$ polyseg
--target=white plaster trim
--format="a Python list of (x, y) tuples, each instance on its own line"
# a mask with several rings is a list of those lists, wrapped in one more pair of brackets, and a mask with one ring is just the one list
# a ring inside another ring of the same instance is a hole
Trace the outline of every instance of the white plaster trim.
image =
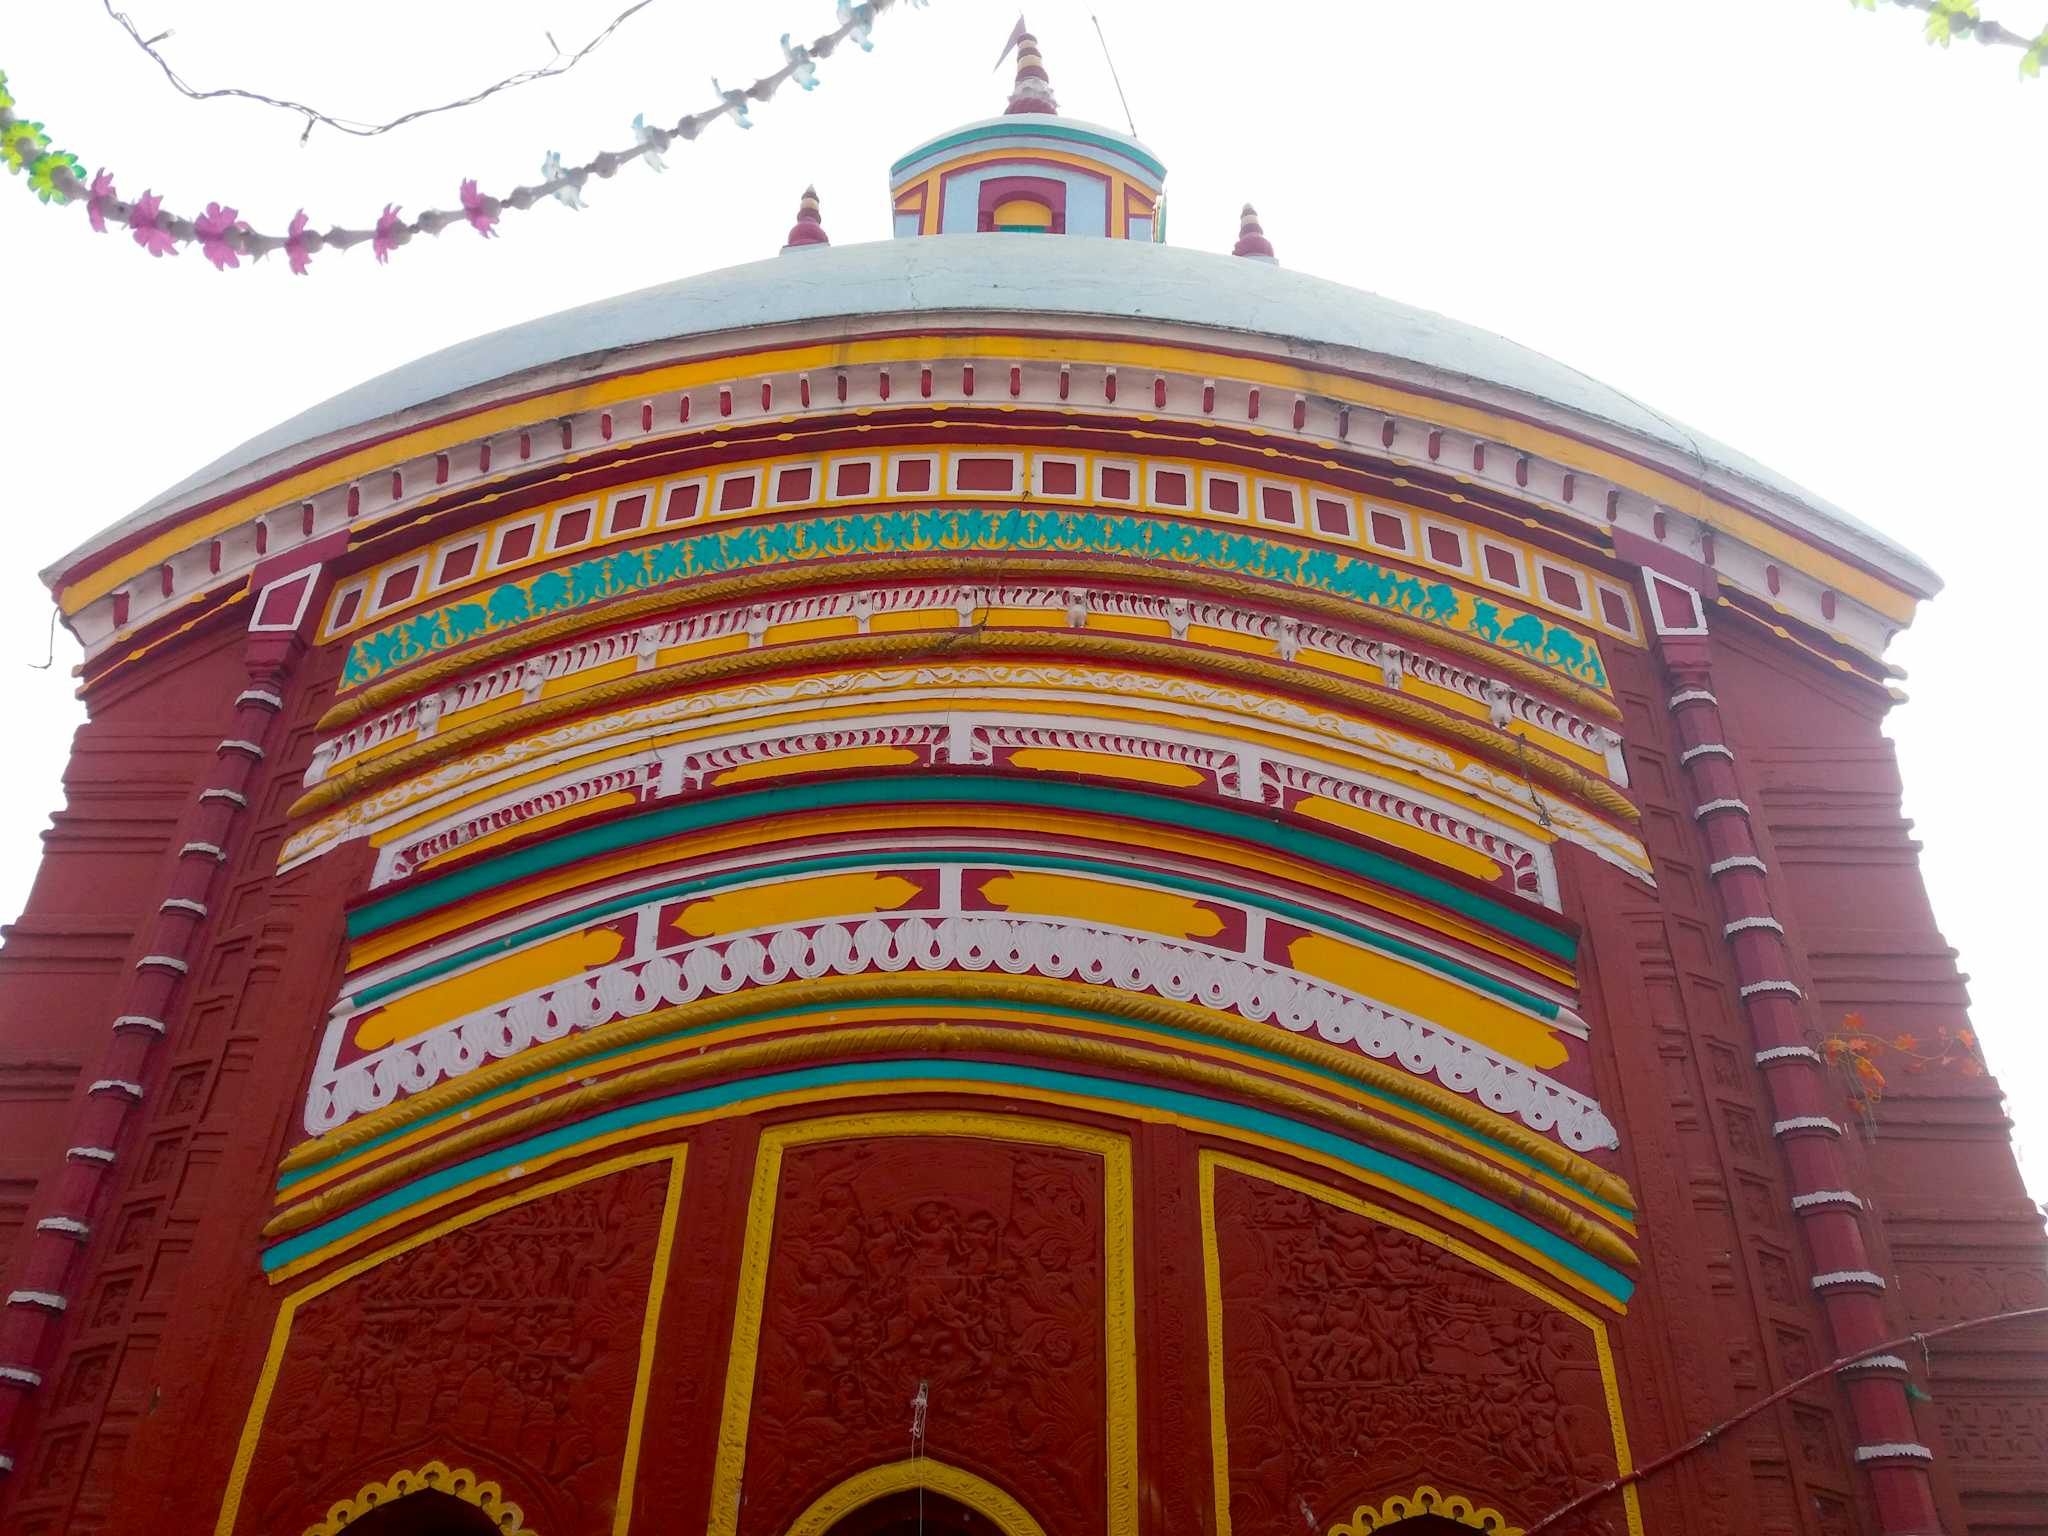
[(1735, 759), (1731, 748), (1721, 743), (1703, 743), (1682, 751), (1679, 760), (1682, 766), (1689, 764), (1696, 759), (1704, 756), (1717, 755), (1731, 762)]
[(139, 1102), (143, 1096), (140, 1085), (131, 1081), (112, 1079), (102, 1079), (94, 1082), (88, 1090), (89, 1095), (105, 1092), (117, 1093)]
[(138, 960), (135, 967), (138, 971), (150, 968), (161, 968), (182, 975), (188, 974), (190, 969), (189, 963), (175, 956), (160, 954), (148, 954)]
[(1710, 703), (1718, 707), (1718, 699), (1713, 692), (1703, 689), (1685, 689), (1672, 693), (1666, 706), (1674, 711), (1683, 704), (1698, 702)]
[(9, 1382), (31, 1388), (39, 1387), (44, 1380), (41, 1374), (29, 1368), (9, 1365), (0, 1365), (0, 1382)]
[(800, 978), (881, 972), (990, 972), (1068, 979), (1186, 1002), (1330, 1043), (1428, 1079), (1580, 1151), (1619, 1146), (1619, 1134), (1596, 1100), (1449, 1029), (1399, 1012), (1363, 994), (1241, 953), (1058, 917), (931, 910), (806, 920), (711, 937), (649, 956), (640, 955), (476, 1009), (420, 1035), (337, 1066), (330, 1064), (361, 1013), (344, 1005), (333, 1014), (305, 1106), (305, 1129), (317, 1136), (354, 1117), (547, 1042), (661, 1008)]
[(1818, 1052), (1805, 1045), (1785, 1045), (1758, 1050), (1752, 1059), (1759, 1066), (1782, 1060), (1806, 1060), (1818, 1063), (1822, 1060)]
[(1773, 1135), (1779, 1137), (1801, 1131), (1824, 1131), (1838, 1137), (1846, 1133), (1841, 1125), (1826, 1116), (1798, 1116), (1776, 1121), (1773, 1125)]
[(65, 1216), (52, 1216), (38, 1220), (37, 1231), (47, 1231), (82, 1239), (86, 1238), (90, 1232), (89, 1225), (79, 1220)]
[(1738, 988), (1739, 995), (1744, 1001), (1754, 996), (1770, 994), (1782, 994), (1803, 1000), (1804, 994), (1794, 982), (1782, 979), (1770, 979), (1744, 984)]
[(15, 1468), (15, 1463), (13, 1457), (4, 1453), (0, 1453), (0, 1474), (11, 1474)]
[(1767, 866), (1761, 858), (1753, 855), (1734, 855), (1712, 862), (1708, 867), (1709, 876), (1716, 876), (1738, 868), (1750, 868), (1761, 874), (1767, 873)]
[(164, 899), (160, 904), (159, 911), (183, 911), (201, 919), (208, 915), (208, 909), (205, 903), (193, 899), (172, 897)]
[(1738, 811), (1748, 817), (1750, 809), (1743, 800), (1735, 798), (1721, 798), (1705, 802), (1695, 808), (1693, 814), (1696, 820), (1701, 820), (1712, 814), (1723, 811)]
[(226, 801), (245, 809), (248, 803), (246, 796), (235, 790), (219, 787), (210, 787), (203, 791), (200, 797), (201, 801), (217, 799)]
[(136, 1014), (125, 1014), (119, 1016), (113, 1021), (112, 1028), (117, 1031), (130, 1028), (144, 1029), (161, 1036), (168, 1032), (164, 1022), (149, 1016)]
[(33, 1306), (56, 1312), (64, 1312), (67, 1307), (66, 1299), (58, 1293), (23, 1289), (10, 1292), (6, 1302), (10, 1305)]
[(218, 754), (233, 751), (242, 752), (259, 761), (265, 757), (263, 749), (257, 744), (247, 739), (224, 739), (216, 749)]
[(1886, 1369), (1910, 1373), (1910, 1367), (1907, 1361), (1899, 1356), (1888, 1354), (1866, 1356), (1843, 1367), (1844, 1370)]
[(94, 1147), (74, 1146), (67, 1149), (66, 1158), (75, 1158), (110, 1165), (116, 1161), (116, 1155), (112, 1150)]
[(1924, 1445), (1902, 1442), (1888, 1442), (1855, 1447), (1854, 1458), (1858, 1464), (1879, 1460), (1901, 1458), (1930, 1461), (1934, 1459), (1932, 1451)]
[(219, 845), (206, 842), (195, 841), (185, 843), (180, 849), (180, 857), (195, 854), (199, 854), (213, 858), (216, 862), (225, 862), (225, 852)]
[(1723, 931), (1724, 939), (1732, 938), (1741, 932), (1755, 930), (1767, 930), (1783, 935), (1785, 931), (1781, 923), (1772, 916), (1745, 916), (1724, 924)]
[(1887, 1288), (1885, 1280), (1874, 1272), (1858, 1270), (1846, 1270), (1818, 1274), (1812, 1277), (1811, 1288), (1816, 1291), (1846, 1285), (1861, 1285), (1883, 1290)]
[(1834, 1205), (1848, 1205), (1860, 1210), (1866, 1208), (1860, 1197), (1848, 1190), (1818, 1190), (1791, 1196), (1790, 1204), (1795, 1211)]
[(281, 710), (284, 702), (280, 695), (269, 690), (254, 688), (250, 688), (239, 694), (235, 702), (237, 706), (253, 703), (263, 705), (273, 710)]

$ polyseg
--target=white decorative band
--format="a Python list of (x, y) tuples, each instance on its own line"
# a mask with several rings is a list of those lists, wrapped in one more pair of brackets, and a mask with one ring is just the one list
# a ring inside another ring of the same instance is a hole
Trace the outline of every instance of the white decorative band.
[(224, 739), (217, 748), (217, 752), (223, 753), (233, 751), (244, 753), (257, 760), (261, 760), (265, 755), (262, 748), (256, 743), (242, 739)]
[(197, 854), (213, 858), (218, 862), (225, 862), (225, 852), (219, 845), (206, 842), (195, 841), (184, 844), (180, 851), (180, 857)]
[(0, 1474), (11, 1474), (16, 1466), (13, 1457), (4, 1453), (0, 1453)]
[(1450, 1030), (1399, 1014), (1362, 995), (1299, 973), (1189, 945), (1048, 919), (929, 914), (806, 922), (709, 940), (675, 952), (620, 963), (481, 1009), (315, 1079), (306, 1104), (305, 1128), (318, 1135), (351, 1118), (541, 1043), (662, 1008), (800, 978), (914, 970), (1033, 974), (1191, 1002), (1357, 1050), (1363, 1057), (1391, 1061), (1580, 1150), (1620, 1146), (1618, 1134), (1596, 1101)]
[(208, 787), (200, 796), (201, 800), (223, 800), (245, 809), (248, 803), (246, 796), (236, 790), (220, 787)]
[(115, 1160), (115, 1153), (109, 1149), (94, 1147), (74, 1146), (67, 1149), (66, 1157), (111, 1165)]
[(1710, 703), (1718, 706), (1718, 699), (1712, 692), (1702, 689), (1686, 689), (1673, 693), (1668, 700), (1668, 708), (1675, 709), (1684, 704), (1698, 702)]
[(1846, 1270), (1830, 1272), (1814, 1275), (1811, 1281), (1811, 1288), (1818, 1291), (1838, 1286), (1859, 1285), (1881, 1290), (1886, 1289), (1886, 1283), (1882, 1277), (1871, 1271)]
[(1741, 932), (1755, 930), (1768, 930), (1782, 935), (1785, 931), (1781, 923), (1772, 916), (1746, 916), (1726, 923), (1723, 929), (1724, 938), (1731, 938)]
[(1859, 1196), (1849, 1190), (1819, 1190), (1793, 1195), (1790, 1202), (1794, 1211), (1834, 1205), (1845, 1205), (1860, 1209), (1864, 1209), (1864, 1203)]
[(1857, 1446), (1853, 1456), (1858, 1464), (1887, 1459), (1911, 1459), (1933, 1461), (1933, 1453), (1928, 1447), (1914, 1443), (1897, 1442)]
[(1844, 1370), (1885, 1369), (1909, 1372), (1910, 1368), (1908, 1362), (1899, 1356), (1888, 1354), (1866, 1356), (1843, 1367)]
[(1808, 1060), (1819, 1063), (1822, 1059), (1817, 1051), (1805, 1045), (1786, 1045), (1763, 1049), (1755, 1052), (1753, 1060), (1759, 1066), (1782, 1060)]
[(1711, 877), (1739, 868), (1753, 869), (1759, 873), (1767, 873), (1767, 867), (1761, 858), (1753, 855), (1734, 855), (1715, 861), (1707, 867)]
[(281, 710), (284, 702), (280, 695), (269, 690), (250, 688), (239, 694), (235, 702), (237, 706), (250, 703), (263, 705), (273, 710)]
[(9, 1305), (33, 1306), (56, 1312), (63, 1312), (67, 1306), (65, 1298), (57, 1293), (24, 1289), (10, 1292), (7, 1299)]
[(116, 1093), (137, 1101), (142, 1098), (142, 1090), (139, 1084), (126, 1080), (102, 1079), (94, 1082), (88, 1090), (89, 1094), (97, 1094), (105, 1092)]
[(82, 1239), (89, 1235), (90, 1229), (87, 1224), (74, 1218), (63, 1216), (50, 1216), (37, 1221), (37, 1230), (57, 1233)]
[(171, 971), (181, 975), (189, 973), (190, 967), (188, 962), (175, 956), (160, 954), (149, 954), (140, 958), (136, 963), (136, 970), (157, 968)]
[(1837, 1136), (1844, 1135), (1843, 1127), (1832, 1119), (1821, 1116), (1799, 1116), (1773, 1122), (1773, 1136), (1781, 1136), (1803, 1131), (1818, 1131)]
[(124, 1014), (117, 1017), (113, 1022), (112, 1029), (119, 1030), (134, 1028), (147, 1030), (160, 1036), (166, 1034), (166, 1026), (164, 1022), (149, 1016), (136, 1014)]
[(1803, 992), (1793, 981), (1779, 979), (1770, 979), (1744, 984), (1738, 988), (1739, 996), (1744, 999), (1763, 994), (1782, 994), (1797, 998), (1803, 998)]
[(1724, 744), (1716, 743), (1706, 743), (1693, 746), (1683, 751), (1679, 760), (1682, 765), (1689, 764), (1696, 759), (1705, 756), (1719, 756), (1732, 762), (1734, 758), (1733, 751)]
[(204, 918), (209, 911), (205, 903), (193, 899), (173, 897), (162, 900), (159, 907), (160, 912), (167, 911), (180, 911), (189, 913), (195, 917)]
[(0, 1382), (8, 1382), (32, 1388), (40, 1386), (43, 1379), (40, 1373), (28, 1368), (9, 1365), (0, 1365)]
[(1743, 800), (1735, 798), (1721, 798), (1708, 801), (1696, 807), (1693, 813), (1697, 821), (1718, 812), (1727, 811), (1738, 811), (1746, 816), (1750, 814), (1750, 809)]

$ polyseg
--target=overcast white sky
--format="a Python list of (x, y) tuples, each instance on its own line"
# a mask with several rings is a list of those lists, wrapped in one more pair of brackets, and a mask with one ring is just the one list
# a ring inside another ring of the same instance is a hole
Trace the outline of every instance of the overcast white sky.
[[(1251, 5), (1095, 0), (1141, 133), (1168, 163), (1173, 243), (1226, 250), (1243, 200), (1255, 201), (1284, 263), (1493, 328), (1597, 376), (1778, 468), (1920, 552), (1949, 582), (1895, 649), (1913, 700), (1891, 716), (1936, 911), (1971, 980), (1975, 1021), (2019, 1123), (2034, 1197), (2048, 1199), (2048, 1060), (2028, 969), (2040, 944), (2038, 587), (2048, 569), (2040, 462), (2048, 405), (2041, 144), (2048, 139), (2048, 81), (2022, 84), (2010, 49), (1923, 47), (1916, 13), (1823, 0), (1355, 0)], [(0, 467), (0, 711), (14, 746), (0, 761), (0, 913), (21, 908), (75, 723), (68, 639), (42, 673), (48, 601), (34, 573), (86, 535), (280, 418), (425, 351), (531, 316), (775, 251), (806, 182), (815, 180), (836, 242), (887, 236), (886, 165), (931, 131), (1000, 110), (1008, 76), (989, 74), (1017, 0), (940, 0), (883, 18), (871, 56), (846, 49), (822, 67), (819, 90), (778, 96), (746, 134), (722, 124), (657, 175), (637, 166), (589, 190), (589, 210), (515, 213), (488, 246), (462, 225), (377, 269), (364, 251), (323, 257), (298, 281), (279, 263), (218, 275), (194, 252), (159, 261), (10, 185), (0, 191), (0, 357), (8, 426)], [(149, 186), (184, 212), (218, 199), (270, 230), (306, 206), (316, 223), (369, 224), (384, 204), (453, 206), (463, 176), (495, 188), (533, 179), (550, 148), (572, 161), (629, 142), (634, 113), (664, 122), (778, 63), (777, 34), (815, 35), (832, 25), (830, 0), (657, 0), (571, 74), (367, 142), (321, 130), (301, 149), (295, 119), (248, 103), (184, 101), (95, 4), (75, 0), (8, 17), (0, 58), (22, 110), (132, 196)], [(626, 0), (497, 0), (487, 8), (366, 0), (318, 8), (241, 0), (124, 0), (195, 85), (245, 85), (367, 120), (446, 100), (548, 57), (545, 30), (573, 50)], [(1032, 0), (1029, 11), (1065, 112), (1113, 124), (1122, 118), (1083, 0)], [(2001, 0), (1989, 13), (2029, 34), (2048, 20), (2048, 0)]]

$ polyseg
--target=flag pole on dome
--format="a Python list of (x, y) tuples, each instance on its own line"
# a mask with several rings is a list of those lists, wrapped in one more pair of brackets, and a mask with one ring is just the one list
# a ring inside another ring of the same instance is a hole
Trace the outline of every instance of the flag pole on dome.
[(1001, 68), (1002, 64), (1026, 37), (1030, 35), (1024, 15), (1020, 12), (1018, 19), (997, 60), (992, 68), (992, 72)]

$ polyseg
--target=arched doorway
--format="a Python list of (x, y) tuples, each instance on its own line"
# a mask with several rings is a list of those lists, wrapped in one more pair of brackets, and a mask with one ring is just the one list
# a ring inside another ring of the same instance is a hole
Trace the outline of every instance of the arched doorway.
[(879, 1498), (843, 1516), (830, 1527), (827, 1536), (920, 1536), (997, 1536), (999, 1528), (989, 1519), (946, 1495), (926, 1490), (905, 1490)]
[(924, 1536), (1047, 1536), (1036, 1520), (1008, 1493), (972, 1472), (926, 1457), (871, 1468), (848, 1477), (814, 1501), (788, 1528), (785, 1536), (919, 1536), (921, 1507)]
[(392, 1500), (349, 1521), (346, 1529), (354, 1536), (499, 1536), (500, 1529), (481, 1509), (452, 1495), (425, 1488)]

